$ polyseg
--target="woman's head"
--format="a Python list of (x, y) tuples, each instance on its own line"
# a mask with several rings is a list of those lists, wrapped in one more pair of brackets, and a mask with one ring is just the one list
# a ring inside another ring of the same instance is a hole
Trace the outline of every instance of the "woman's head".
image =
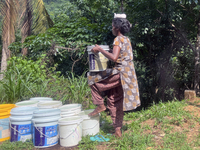
[(129, 21), (125, 18), (114, 18), (112, 22), (112, 27), (113, 25), (115, 29), (119, 31), (120, 31), (121, 34), (124, 34), (130, 31), (131, 25)]

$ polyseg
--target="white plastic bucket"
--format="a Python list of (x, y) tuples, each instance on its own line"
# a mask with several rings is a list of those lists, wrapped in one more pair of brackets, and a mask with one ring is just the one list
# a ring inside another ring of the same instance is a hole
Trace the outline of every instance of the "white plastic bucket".
[(37, 107), (37, 104), (39, 101), (34, 100), (36, 101), (24, 100), (26, 101), (22, 101), (15, 104), (17, 108), (18, 107), (26, 107), (24, 106), (29, 107)]
[(82, 112), (81, 111), (80, 109), (76, 109), (78, 110), (71, 111), (61, 112), (61, 114), (60, 114), (62, 118), (70, 117), (71, 116), (77, 115)]
[(58, 124), (59, 124), (60, 138), (60, 145), (64, 147), (70, 147), (78, 145), (78, 142), (81, 141), (82, 137), (82, 118), (79, 116), (71, 116), (73, 117), (63, 118), (59, 119)]
[(20, 141), (25, 142), (27, 140), (32, 139), (32, 117), (33, 111), (38, 110), (38, 108), (34, 107), (16, 107), (18, 108), (13, 108), (10, 113), (11, 113), (11, 116), (9, 117), (10, 121), (10, 126), (11, 136), (10, 140), (11, 142)]
[(33, 115), (33, 112), (39, 109), (36, 107), (17, 107), (12, 109), (11, 108), (10, 114), (13, 116), (20, 116), (29, 115)]
[(75, 111), (78, 111), (82, 109), (82, 105), (80, 104), (67, 104), (65, 105), (64, 105), (58, 108), (62, 111), (61, 112)]
[(38, 108), (40, 109), (53, 108), (58, 108), (62, 106), (62, 102), (60, 101), (41, 101), (43, 102), (39, 102), (37, 105)]
[[(89, 62), (89, 66), (90, 72), (96, 72), (103, 71), (107, 69), (107, 62), (110, 60), (106, 57), (100, 52), (96, 54), (95, 54), (90, 50), (95, 46), (87, 46), (88, 56)], [(102, 48), (107, 51), (109, 51), (109, 46), (107, 45), (98, 45)]]
[(32, 101), (32, 100), (41, 101), (52, 101), (53, 99), (49, 97), (34, 97), (29, 99)]
[(42, 109), (40, 110), (34, 111), (33, 116), (35, 118), (42, 117), (55, 116), (60, 115), (61, 112), (60, 109)]
[(90, 135), (94, 135), (98, 133), (99, 131), (99, 125), (100, 127), (99, 120), (99, 114), (95, 116), (91, 117), (87, 115), (95, 110), (93, 109), (89, 109), (91, 110), (85, 110), (80, 113), (79, 116), (83, 118), (82, 127), (83, 136)]
[[(60, 111), (55, 111), (56, 109), (47, 109), (45, 110), (41, 110), (35, 111), (33, 115), (34, 117), (32, 120), (33, 124), (33, 142), (35, 147), (37, 148), (41, 148), (50, 147), (56, 145), (58, 142), (59, 137), (58, 132), (58, 121), (60, 118), (60, 114), (56, 115), (53, 114), (58, 114), (56, 113), (61, 111), (58, 109)], [(39, 118), (39, 114), (41, 113), (41, 115)], [(35, 118), (35, 116), (36, 116), (38, 117)]]

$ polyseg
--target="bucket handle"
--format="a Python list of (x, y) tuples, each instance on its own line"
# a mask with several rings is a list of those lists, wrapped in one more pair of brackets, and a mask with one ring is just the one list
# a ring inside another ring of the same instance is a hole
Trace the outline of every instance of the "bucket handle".
[(48, 138), (50, 137), (44, 134), (35, 126), (35, 122), (33, 121), (34, 126), (38, 132)]
[(69, 134), (65, 137), (60, 137), (60, 139), (65, 139), (69, 137), (69, 136), (75, 132), (80, 124), (81, 123), (78, 123), (75, 129), (76, 130), (74, 130)]
[(98, 125), (98, 121), (93, 127), (89, 128), (83, 128), (83, 130), (90, 129), (92, 129)]
[(17, 130), (11, 126), (11, 122), (9, 118), (9, 122), (10, 128), (17, 132), (19, 132), (17, 133), (21, 135), (21, 133)]

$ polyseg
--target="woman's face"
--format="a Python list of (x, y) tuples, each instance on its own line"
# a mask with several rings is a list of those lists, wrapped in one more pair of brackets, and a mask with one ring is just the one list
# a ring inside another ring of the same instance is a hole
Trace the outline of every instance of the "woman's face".
[(116, 35), (117, 37), (118, 31), (114, 26), (112, 23), (112, 33), (115, 37)]

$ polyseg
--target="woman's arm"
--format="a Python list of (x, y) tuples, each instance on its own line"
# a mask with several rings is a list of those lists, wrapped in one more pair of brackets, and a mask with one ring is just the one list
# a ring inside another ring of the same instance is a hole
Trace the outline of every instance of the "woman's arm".
[(96, 44), (95, 46), (91, 51), (95, 53), (100, 52), (106, 57), (111, 60), (111, 61), (116, 62), (119, 56), (120, 51), (120, 47), (118, 46), (114, 46), (113, 48), (113, 52), (111, 53), (108, 52), (103, 49), (98, 45)]

